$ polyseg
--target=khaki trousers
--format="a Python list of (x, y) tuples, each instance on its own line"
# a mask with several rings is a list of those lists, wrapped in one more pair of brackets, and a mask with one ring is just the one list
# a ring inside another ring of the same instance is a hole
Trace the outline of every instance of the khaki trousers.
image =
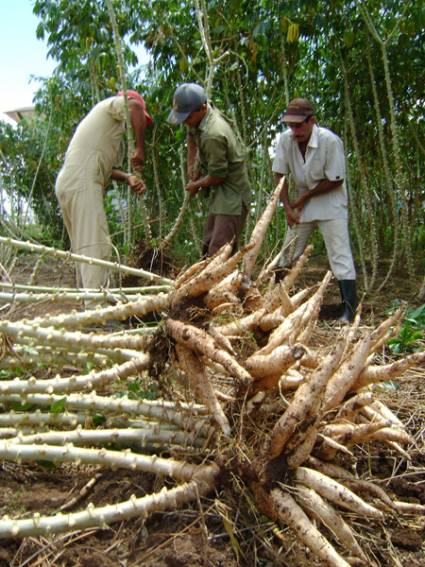
[[(103, 185), (86, 179), (83, 189), (70, 188), (66, 178), (70, 175), (65, 171), (60, 171), (56, 185), (56, 193), (63, 216), (65, 226), (70, 238), (72, 252), (99, 259), (110, 260), (112, 247), (106, 216), (103, 205)], [(90, 289), (97, 289), (107, 285), (109, 276), (109, 268), (83, 263), (77, 263), (77, 285)]]
[(300, 257), (306, 247), (309, 237), (316, 228), (319, 228), (324, 240), (331, 269), (334, 275), (337, 280), (356, 280), (356, 274), (350, 244), (347, 219), (336, 219), (335, 220), (317, 221), (308, 222), (297, 224), (287, 230), (280, 259), (277, 265), (281, 268), (288, 268)]
[(207, 218), (203, 234), (203, 256), (212, 256), (225, 244), (234, 240), (233, 253), (237, 250), (238, 241), (247, 216), (247, 208), (243, 206), (241, 215), (232, 215), (214, 214), (210, 213)]

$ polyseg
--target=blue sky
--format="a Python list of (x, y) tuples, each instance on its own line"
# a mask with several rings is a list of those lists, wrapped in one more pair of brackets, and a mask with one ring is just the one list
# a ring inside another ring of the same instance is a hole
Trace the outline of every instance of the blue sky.
[(48, 49), (46, 43), (36, 38), (36, 28), (39, 21), (32, 12), (32, 0), (0, 0), (0, 20), (1, 24), (0, 43), (0, 75), (2, 79), (2, 87), (0, 91), (0, 112), (31, 105), (34, 93), (37, 89), (38, 84), (35, 80), (30, 83), (30, 75), (43, 76), (50, 76), (55, 66), (54, 60), (46, 58)]

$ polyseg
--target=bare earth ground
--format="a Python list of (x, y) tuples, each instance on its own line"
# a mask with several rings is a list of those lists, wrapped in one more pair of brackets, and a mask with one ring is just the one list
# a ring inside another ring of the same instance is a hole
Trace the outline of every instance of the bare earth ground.
[[(249, 492), (230, 478), (217, 492), (193, 506), (170, 513), (156, 513), (145, 522), (138, 519), (121, 523), (106, 529), (97, 529), (54, 536), (0, 541), (0, 567), (48, 567), (52, 566), (81, 567), (184, 567), (244, 567), (265, 566), (311, 567), (322, 565), (297, 544), (289, 531), (278, 528), (254, 508)], [(86, 507), (89, 501), (96, 505), (125, 500), (132, 494), (139, 496), (162, 487), (154, 477), (121, 471), (102, 470), (98, 467), (46, 466), (0, 462), (0, 515), (24, 517), (32, 513), (50, 514), (69, 501), (94, 477), (96, 482), (87, 494), (72, 510)], [(372, 454), (363, 449), (358, 451), (357, 471), (360, 475), (368, 471), (382, 480), (382, 486), (396, 499), (425, 504), (425, 371), (417, 369), (401, 380), (396, 389), (382, 388), (382, 398), (408, 426), (408, 430), (416, 439), (412, 463), (407, 463), (397, 455), (375, 449)], [(375, 560), (377, 565), (420, 567), (425, 565), (425, 517), (404, 516), (396, 519), (389, 517), (382, 526), (368, 524), (367, 520), (357, 517), (353, 524), (363, 547)], [(393, 278), (384, 292), (372, 300), (367, 299), (363, 310), (365, 324), (374, 325), (381, 320), (392, 299), (409, 299), (411, 290), (404, 277)], [(73, 286), (72, 267), (59, 266), (53, 260), (46, 260), (37, 280), (38, 285)], [(336, 331), (329, 316), (335, 314), (339, 299), (335, 285), (328, 295), (318, 333), (319, 340), (331, 341)], [(74, 305), (61, 306), (46, 304), (16, 307), (8, 316), (15, 319), (72, 309)], [(299, 282), (300, 286), (315, 284), (323, 275), (323, 268), (308, 268)], [(14, 274), (17, 283), (27, 283), (32, 267), (22, 264)]]

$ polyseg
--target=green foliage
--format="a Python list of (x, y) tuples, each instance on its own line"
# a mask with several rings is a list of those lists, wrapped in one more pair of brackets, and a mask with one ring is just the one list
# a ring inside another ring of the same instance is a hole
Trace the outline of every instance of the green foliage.
[(63, 413), (65, 410), (67, 398), (65, 397), (64, 397), (52, 403), (49, 410), (51, 413), (58, 414)]
[(407, 353), (422, 350), (425, 339), (425, 304), (417, 308), (412, 308), (408, 309), (401, 328), (396, 337), (388, 341), (389, 348), (393, 354)]
[(96, 414), (91, 417), (93, 424), (95, 427), (99, 427), (105, 424), (107, 420), (105, 416), (102, 414)]
[[(412, 230), (411, 248), (423, 252), (424, 202), (423, 178), (424, 170), (423, 57), (425, 9), (422, 3), (401, 4), (394, 0), (353, 2), (346, 0), (295, 0), (288, 2), (233, 0), (211, 0), (205, 5), (212, 56), (219, 59), (213, 81), (212, 97), (216, 105), (232, 119), (250, 151), (250, 173), (255, 199), (249, 233), (273, 186), (269, 150), (282, 126), (278, 121), (288, 97), (305, 96), (315, 101), (318, 122), (332, 129), (346, 141), (352, 216), (356, 215), (358, 228), (353, 242), (358, 251), (371, 249), (373, 215), (378, 226), (379, 256), (386, 259), (396, 248), (401, 265), (405, 248), (396, 245), (397, 229), (405, 212)], [(51, 228), (45, 237), (60, 238), (62, 226), (53, 186), (73, 130), (95, 102), (115, 93), (120, 88), (111, 25), (105, 4), (96, 0), (35, 0), (33, 9), (40, 22), (36, 34), (47, 39), (50, 55), (58, 63), (53, 77), (43, 81), (35, 100), (40, 114), (35, 125), (26, 124), (13, 131), (0, 124), (0, 144), (4, 187), (15, 204), (16, 217), (21, 216), (28, 197), (40, 223)], [(172, 129), (166, 122), (176, 85), (189, 80), (204, 83), (210, 67), (201, 38), (193, 1), (182, 0), (125, 0), (114, 3), (128, 77), (128, 85), (142, 93), (155, 122), (148, 132), (144, 177), (149, 188), (145, 198), (155, 243), (161, 240), (172, 226), (184, 199), (179, 149), (184, 143), (184, 128)], [(177, 253), (195, 261), (205, 209), (192, 202), (173, 244)], [(107, 204), (113, 237), (121, 252), (129, 245), (122, 232), (123, 223), (115, 203)], [(264, 255), (268, 255), (282, 239), (286, 226), (282, 209), (272, 222)], [(356, 149), (346, 118), (343, 67), (346, 71), (358, 145)], [(387, 51), (390, 68), (386, 77), (381, 49), (367, 27), (361, 10), (366, 10)], [(391, 142), (395, 127), (400, 140), (403, 187), (395, 182), (396, 163)], [(152, 59), (146, 68), (137, 67), (135, 49), (142, 43)], [(133, 205), (135, 239), (145, 236), (137, 202)], [(367, 210), (359, 173), (362, 164), (371, 200), (371, 210)], [(384, 148), (390, 171), (384, 171), (384, 155), (377, 141), (380, 125), (384, 136)], [(394, 118), (388, 94), (389, 77), (394, 103)], [(374, 74), (371, 79), (368, 57)]]

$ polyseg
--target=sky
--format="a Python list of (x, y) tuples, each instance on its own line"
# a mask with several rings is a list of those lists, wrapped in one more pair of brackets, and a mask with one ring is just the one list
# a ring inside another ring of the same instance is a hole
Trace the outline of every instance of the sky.
[(36, 81), (30, 81), (31, 75), (49, 77), (52, 73), (56, 63), (51, 58), (47, 58), (47, 43), (36, 38), (36, 30), (39, 20), (32, 12), (33, 0), (0, 0), (0, 20), (1, 24), (0, 43), (0, 75), (2, 79), (2, 87), (0, 91), (0, 119), (10, 121), (2, 112), (32, 105), (33, 96), (39, 85)]
[[(34, 95), (39, 86), (38, 82), (34, 80), (30, 81), (32, 75), (36, 76), (49, 77), (52, 73), (56, 65), (53, 59), (47, 57), (48, 50), (47, 41), (37, 39), (36, 30), (39, 20), (33, 13), (33, 0), (0, 0), (0, 20), (1, 24), (0, 37), (0, 76), (2, 77), (0, 93), (0, 119), (13, 124), (13, 122), (3, 112), (26, 106), (31, 106)], [(142, 47), (135, 50), (141, 64), (147, 62), (147, 56)]]

